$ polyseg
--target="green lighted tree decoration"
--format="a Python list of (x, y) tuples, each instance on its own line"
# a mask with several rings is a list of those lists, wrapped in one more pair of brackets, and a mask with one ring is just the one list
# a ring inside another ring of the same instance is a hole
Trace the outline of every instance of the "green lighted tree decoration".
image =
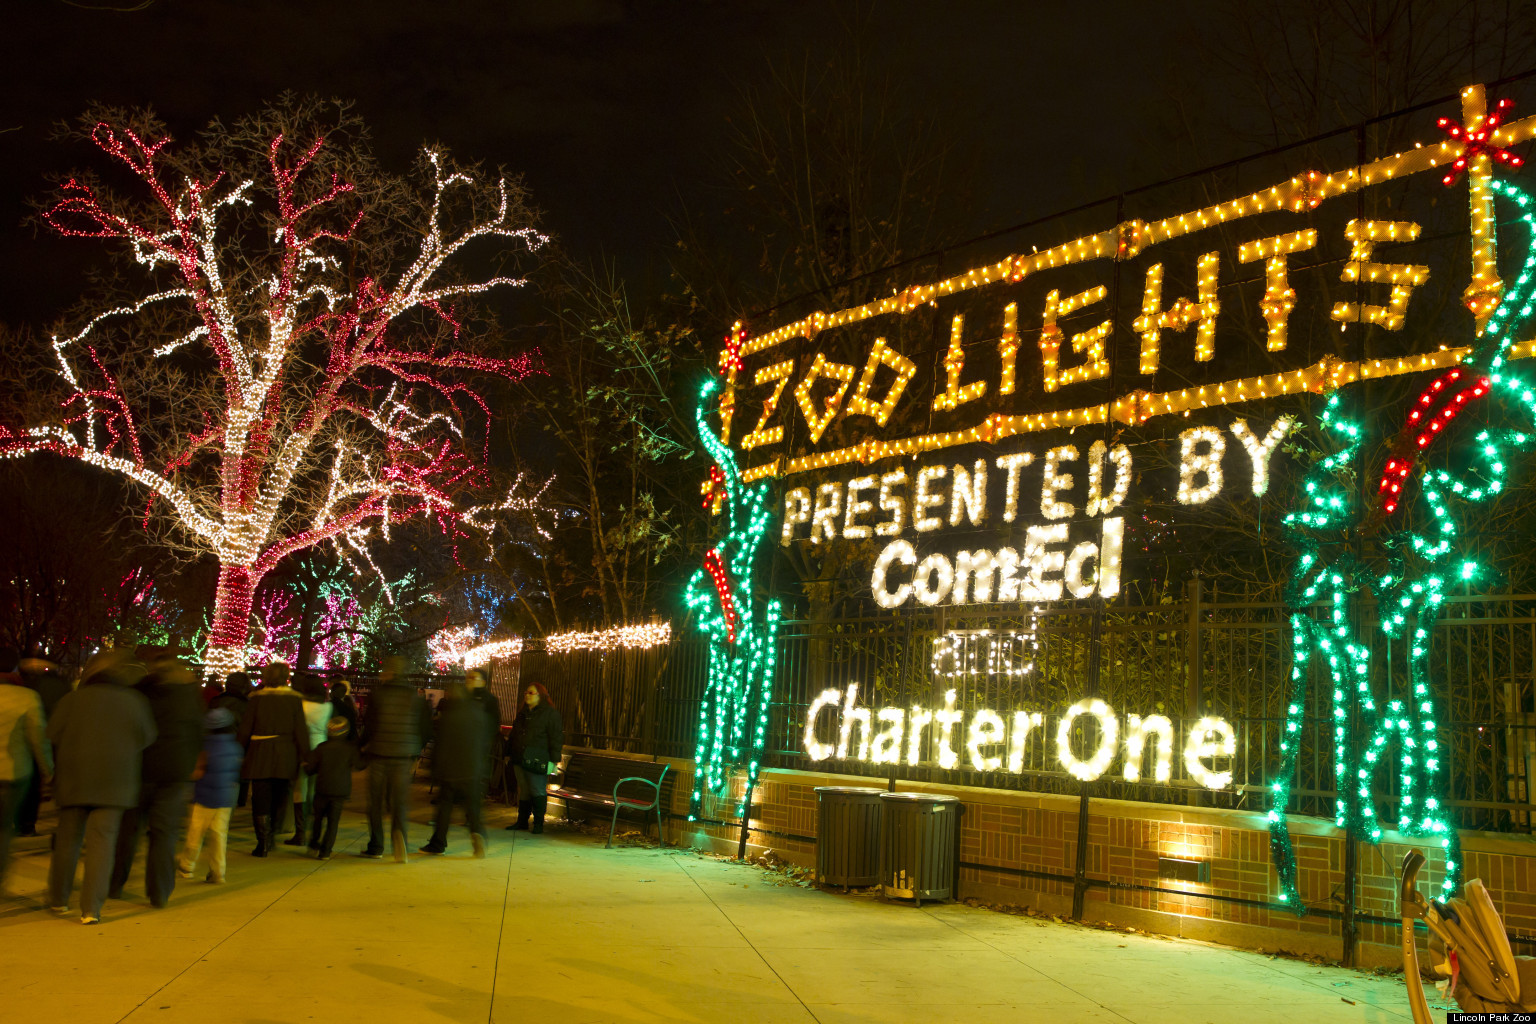
[[(1467, 355), (1425, 388), (1409, 411), (1388, 458), (1373, 500), (1359, 501), (1355, 481), (1364, 442), (1362, 428), (1346, 415), (1339, 393), (1328, 396), (1321, 424), (1341, 445), (1313, 466), (1306, 477), (1303, 505), (1284, 520), (1302, 550), (1286, 593), (1293, 644), (1292, 680), (1278, 777), (1271, 783), (1270, 843), (1282, 890), (1278, 898), (1303, 913), (1286, 811), (1296, 772), (1309, 670), (1317, 658), (1331, 680), (1336, 824), (1353, 838), (1375, 843), (1383, 834), (1370, 789), (1378, 768), (1396, 764), (1400, 790), (1399, 833), (1436, 840), (1446, 854), (1443, 888), (1448, 894), (1458, 889), (1462, 865), (1457, 831), (1445, 815), (1442, 758), (1428, 658), (1433, 627), (1441, 612), (1448, 582), (1477, 579), (1482, 569), (1460, 531), (1455, 507), (1488, 500), (1503, 490), (1510, 452), (1529, 448), (1536, 439), (1536, 388), (1505, 365), (1516, 330), (1531, 316), (1536, 268), (1536, 235), (1532, 198), (1514, 185), (1487, 178), (1493, 194), (1513, 204), (1527, 232), (1528, 254), (1512, 287), (1503, 295)], [(1406, 659), (1410, 697), (1377, 703), (1370, 680), (1372, 642), (1358, 633), (1354, 602), (1360, 593), (1373, 594), (1380, 612), (1380, 630), (1391, 639), (1408, 638)], [(1430, 528), (1423, 532), (1394, 525), (1394, 516), (1413, 491), (1416, 471)], [(1480, 404), (1486, 425), (1470, 439), (1450, 427), (1470, 407)], [(1434, 447), (1445, 449), (1450, 469), (1422, 467), (1425, 454)], [(1320, 601), (1326, 610), (1316, 618), (1305, 610)]]
[[(747, 486), (741, 479), (734, 454), (708, 425), (706, 409), (719, 384), (713, 377), (704, 383), (695, 417), (701, 442), (715, 461), (704, 503), (707, 508), (723, 497), (726, 533), (705, 555), (703, 566), (692, 575), (685, 592), (685, 604), (695, 615), (696, 626), (709, 640), (709, 666), (706, 690), (700, 705), (694, 787), (690, 803), (690, 819), (698, 817), (705, 793), (720, 796), (728, 792), (731, 770), (746, 765), (748, 792), (756, 783), (767, 729), (776, 659), (776, 638), (780, 622), (780, 604), (777, 599), (760, 602), (753, 597), (753, 564), (770, 520), (768, 483)], [(743, 814), (744, 799), (736, 810)]]

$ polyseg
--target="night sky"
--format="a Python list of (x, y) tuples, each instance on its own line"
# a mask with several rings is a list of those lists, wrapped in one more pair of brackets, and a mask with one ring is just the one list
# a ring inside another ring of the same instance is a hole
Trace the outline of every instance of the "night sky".
[(94, 245), (42, 237), (23, 222), (27, 201), (47, 195), (49, 177), (83, 164), (101, 165), (86, 147), (49, 140), (51, 125), (77, 115), (90, 101), (151, 106), (183, 135), (217, 115), (232, 118), (287, 90), (353, 99), (370, 126), (385, 165), (403, 170), (423, 140), (441, 141), (458, 154), (525, 173), (546, 228), (582, 257), (613, 257), (640, 290), (664, 287), (671, 215), (697, 204), (719, 158), (725, 120), (743, 82), (761, 73), (767, 59), (837, 60), (838, 19), (862, 19), (875, 64), (909, 84), (908, 95), (967, 145), (977, 187), (950, 215), (971, 234), (1002, 227), (1165, 173), (1176, 148), (1162, 145), (1171, 77), (1164, 46), (1192, 31), (1186, 15), (1144, 3), (1057, 5), (1008, 3), (832, 5), (817, 2), (582, 1), (431, 4), (382, 0), (368, 4), (154, 3), (139, 11), (95, 10), (51, 0), (10, 11), (3, 75), (5, 160), (0, 166), (0, 257), (10, 269), (0, 322), (43, 326), (78, 292), (69, 282), (74, 270), (100, 256)]

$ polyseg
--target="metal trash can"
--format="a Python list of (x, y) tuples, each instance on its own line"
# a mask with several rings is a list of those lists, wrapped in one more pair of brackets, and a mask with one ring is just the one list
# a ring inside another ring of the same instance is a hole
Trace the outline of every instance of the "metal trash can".
[(846, 889), (852, 886), (872, 886), (880, 883), (879, 856), (881, 836), (882, 806), (880, 798), (886, 794), (883, 789), (862, 787), (817, 787), (818, 814), (817, 851), (815, 881), (820, 884), (840, 885)]
[(956, 797), (919, 793), (882, 793), (883, 817), (880, 863), (880, 883), (886, 896), (914, 899), (919, 907), (924, 899), (948, 899), (952, 896), (956, 867), (956, 845), (960, 802)]

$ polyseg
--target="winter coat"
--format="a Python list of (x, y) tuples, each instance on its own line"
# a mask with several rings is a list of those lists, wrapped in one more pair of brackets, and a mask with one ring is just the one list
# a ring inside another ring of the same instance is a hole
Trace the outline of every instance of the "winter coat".
[(206, 756), (203, 776), (194, 783), (193, 801), (206, 808), (226, 808), (234, 806), (238, 792), (243, 752), (238, 739), (233, 732), (215, 732), (206, 734), (203, 743), (203, 751)]
[(440, 703), (435, 723), (432, 765), (434, 778), (443, 781), (473, 785), (484, 779), (489, 765), (489, 735), (484, 703), (468, 696), (457, 698), (446, 698)]
[(415, 758), (432, 735), (431, 714), (426, 702), (413, 687), (400, 682), (382, 681), (369, 693), (363, 726), (363, 752), (370, 758)]
[(246, 779), (293, 779), (301, 762), (310, 752), (309, 735), (301, 696), (289, 686), (257, 689), (250, 697), (248, 713), (242, 721), (238, 736), (246, 752), (241, 776)]
[(55, 749), (55, 803), (60, 807), (84, 806), (133, 807), (139, 802), (142, 754), (156, 739), (157, 731), (149, 702), (140, 691), (107, 681), (89, 680), (61, 699), (47, 727), (47, 735)]
[(14, 676), (0, 676), (0, 782), (26, 781), (33, 775), (35, 761), (46, 775), (51, 775), (53, 770), (52, 750), (45, 736), (45, 722), (43, 702), (37, 693), (26, 687)]
[(559, 761), (563, 748), (563, 727), (559, 711), (545, 701), (530, 709), (525, 708), (519, 716), (519, 720), (525, 720), (524, 730), (520, 738), (521, 746), (517, 764), (531, 758), (539, 758), (549, 762)]
[(484, 709), (487, 728), (487, 757), (497, 749), (497, 743), (500, 737), (501, 717), (499, 698), (487, 686), (468, 691), (470, 698), (480, 704)]
[(55, 667), (40, 659), (21, 659), (20, 672), (23, 684), (37, 692), (42, 701), (45, 717), (51, 717), (58, 703), (72, 688), (69, 681)]
[(309, 739), (310, 750), (316, 749), (327, 737), (327, 728), (333, 712), (332, 704), (328, 700), (317, 702), (303, 700), (303, 707)]
[(353, 772), (363, 767), (364, 762), (356, 744), (351, 740), (343, 738), (332, 738), (323, 742), (312, 751), (307, 760), (307, 768), (315, 777), (315, 792), (317, 796), (345, 799), (351, 796)]
[(155, 675), (149, 675), (136, 687), (148, 700), (156, 725), (157, 735), (155, 741), (144, 751), (142, 763), (142, 781), (161, 783), (184, 782), (190, 780), (203, 744), (203, 719), (205, 710), (196, 686), (186, 683), (167, 682)]

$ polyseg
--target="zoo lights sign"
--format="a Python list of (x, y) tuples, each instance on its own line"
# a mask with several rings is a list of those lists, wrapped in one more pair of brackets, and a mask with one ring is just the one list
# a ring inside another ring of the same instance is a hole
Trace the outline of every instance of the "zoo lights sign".
[[(858, 684), (849, 684), (845, 690), (825, 689), (809, 705), (802, 747), (813, 762), (847, 758), (875, 765), (935, 765), (942, 769), (966, 768), (980, 772), (1023, 773), (1028, 745), (1049, 741), (1042, 712), (1017, 710), (1006, 716), (986, 707), (969, 713), (956, 707), (957, 690), (946, 690), (942, 708), (861, 707), (857, 704)], [(1175, 725), (1167, 716), (1127, 714), (1123, 726), (1117, 712), (1102, 700), (1085, 698), (1062, 712), (1054, 730), (1055, 758), (1061, 769), (1082, 781), (1092, 781), (1104, 775), (1120, 752), (1123, 779), (1140, 782), (1148, 753), (1153, 758), (1149, 781), (1168, 783), (1177, 740)], [(1236, 755), (1236, 734), (1228, 721), (1218, 717), (1204, 717), (1183, 729), (1182, 758), (1189, 778), (1210, 790), (1225, 790), (1233, 783), (1229, 760)], [(1074, 746), (1074, 727), (1084, 717), (1097, 723), (1097, 738), (1081, 748)], [(823, 722), (835, 720), (836, 730), (828, 730)]]

